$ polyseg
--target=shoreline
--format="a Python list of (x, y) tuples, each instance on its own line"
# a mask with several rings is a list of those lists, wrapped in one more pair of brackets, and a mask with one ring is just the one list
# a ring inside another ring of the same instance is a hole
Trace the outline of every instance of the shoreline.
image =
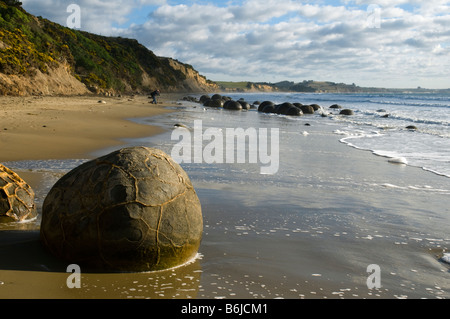
[[(82, 289), (69, 289), (66, 285), (67, 265), (46, 253), (39, 244), (39, 221), (18, 225), (13, 228), (3, 227), (0, 232), (0, 297), (5, 298), (78, 299), (95, 298), (108, 299), (149, 298), (153, 299), (276, 298), (294, 299), (343, 298), (397, 298), (448, 297), (448, 285), (440, 282), (448, 275), (449, 267), (439, 262), (437, 254), (448, 248), (448, 237), (445, 232), (448, 219), (445, 197), (450, 189), (449, 180), (415, 167), (393, 164), (366, 151), (350, 147), (339, 141), (341, 137), (333, 133), (335, 126), (324, 123), (323, 119), (317, 120), (302, 118), (299, 122), (289, 121), (281, 122), (279, 118), (264, 115), (252, 117), (252, 113), (230, 113), (215, 109), (204, 111), (193, 109), (161, 116), (170, 119), (158, 121), (163, 134), (151, 136), (147, 142), (165, 147), (170, 131), (163, 129), (181, 118), (188, 123), (199, 116), (205, 121), (205, 125), (242, 126), (252, 120), (262, 121), (263, 126), (283, 124), (285, 141), (279, 175), (261, 177), (256, 166), (225, 166), (187, 165), (183, 167), (189, 175), (202, 203), (205, 228), (198, 259), (185, 267), (153, 273), (82, 273)], [(38, 185), (29, 184), (39, 192), (38, 197), (41, 202), (51, 184), (60, 174), (23, 170), (18, 173), (28, 182), (28, 176), (41, 179)], [(367, 289), (367, 264), (379, 264), (382, 270), (382, 289), (372, 290)], [(306, 121), (312, 124), (306, 128), (310, 134), (306, 136), (288, 135)]]
[(0, 106), (0, 162), (31, 160), (60, 159), (77, 159), (89, 157), (89, 154), (97, 150), (125, 144), (121, 139), (151, 136), (164, 132), (161, 127), (145, 124), (139, 124), (130, 120), (133, 118), (150, 117), (171, 112), (167, 107), (173, 106), (181, 94), (163, 94), (157, 105), (150, 104), (147, 96), (121, 97), (76, 96), (70, 97), (0, 97)]

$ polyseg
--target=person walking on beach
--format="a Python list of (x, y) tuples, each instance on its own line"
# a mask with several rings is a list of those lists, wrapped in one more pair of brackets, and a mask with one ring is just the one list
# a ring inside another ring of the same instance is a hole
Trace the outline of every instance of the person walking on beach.
[(156, 96), (160, 96), (160, 92), (159, 89), (156, 90), (151, 93), (151, 96), (153, 99), (152, 103), (155, 104), (157, 104), (157, 101)]

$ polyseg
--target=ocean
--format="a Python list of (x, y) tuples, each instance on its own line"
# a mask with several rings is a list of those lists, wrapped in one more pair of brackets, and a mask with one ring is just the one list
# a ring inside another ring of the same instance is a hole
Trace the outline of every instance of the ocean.
[[(405, 158), (409, 165), (416, 166), (450, 178), (450, 95), (446, 94), (330, 94), (310, 94), (296, 93), (274, 94), (269, 93), (259, 94), (234, 94), (228, 95), (237, 100), (242, 98), (251, 103), (255, 101), (272, 101), (277, 105), (285, 102), (320, 105), (326, 113), (334, 113), (338, 115), (339, 111), (327, 108), (335, 103), (352, 110), (356, 113), (352, 116), (332, 116), (333, 121), (341, 126), (334, 132), (342, 136), (341, 141), (353, 147), (370, 151), (377, 155), (393, 158)], [(417, 130), (406, 129), (409, 125), (417, 126)]]
[[(352, 147), (369, 151), (376, 155), (391, 158), (404, 158), (407, 165), (415, 166), (443, 176), (450, 177), (450, 94), (343, 94), (267, 93), (236, 93), (225, 95), (235, 100), (242, 99), (250, 103), (257, 101), (271, 101), (278, 105), (285, 102), (307, 104), (318, 104), (324, 109), (320, 112), (326, 113), (331, 121), (320, 119), (321, 123), (337, 126), (334, 133), (341, 136), (340, 141)], [(202, 115), (205, 109), (201, 104), (191, 103), (183, 101), (186, 107), (178, 107), (180, 122), (192, 122), (187, 124), (193, 126), (193, 120), (198, 119), (204, 121), (206, 127), (215, 125), (217, 121), (221, 121), (221, 127), (236, 127), (235, 118), (228, 119), (223, 113), (217, 114), (216, 118)], [(25, 161), (10, 164), (19, 169), (23, 167), (38, 169), (61, 170), (66, 170), (79, 164), (84, 160), (50, 161)], [(270, 115), (281, 121), (318, 121), (317, 117), (312, 118), (308, 116), (296, 117), (288, 117), (281, 115)], [(329, 108), (333, 103), (354, 111), (354, 116), (338, 116), (339, 110)], [(260, 118), (247, 116), (244, 120), (246, 124), (241, 126), (247, 127), (264, 125)], [(171, 147), (172, 143), (160, 143), (160, 147)], [(154, 121), (145, 119), (134, 120), (145, 123)], [(414, 130), (406, 128), (411, 125), (418, 128)], [(257, 110), (253, 109), (248, 112), (253, 115)], [(162, 117), (162, 127), (165, 121)], [(227, 126), (227, 120), (232, 122)], [(101, 154), (102, 150), (96, 154)]]
[[(179, 101), (173, 112), (161, 116), (132, 120), (166, 128), (166, 133), (155, 136), (122, 141), (128, 146), (139, 145), (159, 148), (177, 158), (191, 179), (201, 201), (204, 220), (204, 234), (197, 261), (185, 267), (158, 273), (104, 275), (86, 274), (82, 291), (64, 293), (75, 298), (172, 298), (222, 299), (227, 298), (283, 299), (332, 298), (450, 298), (450, 266), (443, 258), (450, 248), (450, 222), (450, 96), (430, 94), (358, 94), (236, 93), (227, 95), (236, 100), (284, 102), (321, 105), (322, 109), (315, 114), (298, 117), (260, 113), (255, 109), (236, 111), (205, 107), (197, 103)], [(42, 202), (50, 187), (62, 174), (86, 160), (80, 159), (11, 162), (3, 164), (15, 170), (40, 172), (46, 181), (37, 192), (38, 202)], [(353, 116), (340, 116), (337, 110), (328, 107), (336, 103), (355, 112)], [(244, 139), (226, 140), (228, 130), (249, 135)], [(114, 149), (104, 149), (94, 153), (92, 157), (103, 155)], [(405, 129), (410, 125), (417, 126), (415, 130)]]

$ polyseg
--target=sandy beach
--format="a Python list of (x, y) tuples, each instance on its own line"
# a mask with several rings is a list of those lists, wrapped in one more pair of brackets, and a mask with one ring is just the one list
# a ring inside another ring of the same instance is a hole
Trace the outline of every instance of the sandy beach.
[[(119, 148), (124, 144), (123, 139), (153, 136), (164, 131), (161, 127), (137, 123), (130, 120), (135, 118), (150, 117), (171, 112), (167, 107), (175, 106), (180, 94), (162, 94), (157, 105), (150, 103), (150, 99), (146, 96), (102, 97), (96, 96), (48, 97), (0, 97), (0, 104), (0, 162), (35, 160), (88, 159), (93, 157), (92, 152), (107, 148)], [(39, 242), (39, 219), (35, 222), (16, 224), (0, 225), (0, 250), (1, 260), (0, 299), (35, 298), (83, 298), (83, 293), (73, 295), (71, 290), (62, 291), (64, 281), (67, 275), (64, 271), (66, 265), (54, 259), (43, 250)], [(38, 197), (42, 198), (59, 176), (49, 176), (40, 172), (24, 170), (17, 173), (34, 189)], [(46, 262), (51, 263), (57, 272), (46, 273)], [(27, 287), (33, 287), (30, 291)]]
[[(80, 290), (67, 287), (67, 264), (49, 255), (39, 243), (39, 222), (9, 226), (0, 226), (0, 299), (98, 299), (236, 299), (257, 299), (416, 298), (448, 298), (450, 289), (448, 282), (450, 267), (438, 260), (448, 248), (448, 194), (450, 190), (450, 180), (415, 167), (392, 164), (385, 158), (344, 145), (334, 132), (338, 125), (320, 118), (304, 117), (295, 121), (285, 118), (249, 112), (240, 112), (184, 106), (173, 113), (162, 106), (177, 106), (176, 97), (164, 97), (162, 105), (154, 106), (144, 97), (136, 97), (133, 102), (125, 98), (78, 98), (10, 99), (25, 106), (24, 110), (2, 102), (2, 113), (9, 113), (16, 120), (9, 122), (2, 117), (0, 137), (2, 150), (10, 145), (5, 140), (16, 138), (18, 154), (6, 154), (2, 160), (91, 158), (93, 151), (120, 146), (124, 138), (133, 138), (147, 146), (157, 147), (169, 153), (174, 143), (167, 129), (180, 122), (192, 127), (194, 119), (202, 119), (204, 127), (281, 127), (280, 171), (274, 175), (261, 175), (259, 166), (250, 164), (182, 164), (192, 181), (201, 201), (204, 220), (204, 235), (197, 259), (189, 265), (160, 272), (148, 273), (110, 274), (82, 273)], [(25, 170), (18, 172), (36, 191), (40, 204), (51, 186), (62, 174)], [(382, 285), (380, 289), (368, 289), (366, 268), (370, 263), (381, 266)], [(91, 112), (98, 122), (80, 124)], [(24, 137), (35, 138), (28, 149), (24, 149)], [(58, 109), (56, 105), (65, 101), (72, 107)], [(125, 119), (141, 117), (140, 125)], [(64, 152), (48, 144), (54, 140)], [(45, 115), (48, 110), (61, 121)], [(306, 129), (310, 135), (298, 134)], [(29, 119), (30, 125), (19, 125)]]
[(176, 100), (176, 95), (165, 95), (160, 100), (158, 105), (148, 103), (152, 101), (145, 96), (104, 97), (88, 96), (60, 97), (0, 97), (0, 147), (1, 151), (0, 162), (23, 160), (84, 158), (91, 152), (106, 147), (123, 144), (119, 139), (149, 136), (161, 132), (160, 128), (152, 126), (137, 124), (127, 119), (162, 114), (170, 111), (163, 107), (173, 105)]

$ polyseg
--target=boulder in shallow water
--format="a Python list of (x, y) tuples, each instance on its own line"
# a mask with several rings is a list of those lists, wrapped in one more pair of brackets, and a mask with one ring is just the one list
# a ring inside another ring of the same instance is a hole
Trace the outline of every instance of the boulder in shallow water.
[(286, 111), (286, 115), (291, 116), (299, 116), (303, 115), (302, 109), (301, 111), (300, 109), (296, 107), (292, 107), (290, 108)]
[(275, 113), (276, 110), (275, 105), (271, 104), (269, 104), (265, 106), (262, 110), (263, 113)]
[(315, 112), (315, 108), (311, 105), (303, 105), (299, 108), (302, 110), (303, 114), (314, 114)]
[(352, 110), (348, 109), (342, 109), (344, 110), (340, 111), (340, 115), (345, 115), (349, 116), (350, 115), (354, 115), (354, 112)]
[(53, 187), (45, 199), (42, 213), (41, 236), (42, 242), (53, 254), (72, 263), (87, 266), (92, 269), (116, 271), (149, 271), (169, 268), (183, 264), (195, 257), (200, 244), (203, 228), (203, 222), (200, 202), (187, 174), (170, 156), (157, 149), (142, 147), (130, 147), (112, 153), (81, 165), (63, 176)]
[(225, 108), (223, 109), (232, 110), (241, 110), (243, 109), (241, 104), (238, 102), (233, 100), (229, 100), (225, 102), (223, 106)]
[(265, 101), (261, 103), (260, 103), (258, 107), (258, 111), (261, 112), (263, 112), (264, 108), (269, 105), (272, 106), (274, 107), (272, 108), (275, 108), (275, 104), (273, 102), (269, 101)]
[(223, 100), (219, 99), (212, 99), (210, 100), (209, 101), (209, 102), (207, 106), (211, 107), (215, 107), (218, 108), (223, 107), (224, 103)]

